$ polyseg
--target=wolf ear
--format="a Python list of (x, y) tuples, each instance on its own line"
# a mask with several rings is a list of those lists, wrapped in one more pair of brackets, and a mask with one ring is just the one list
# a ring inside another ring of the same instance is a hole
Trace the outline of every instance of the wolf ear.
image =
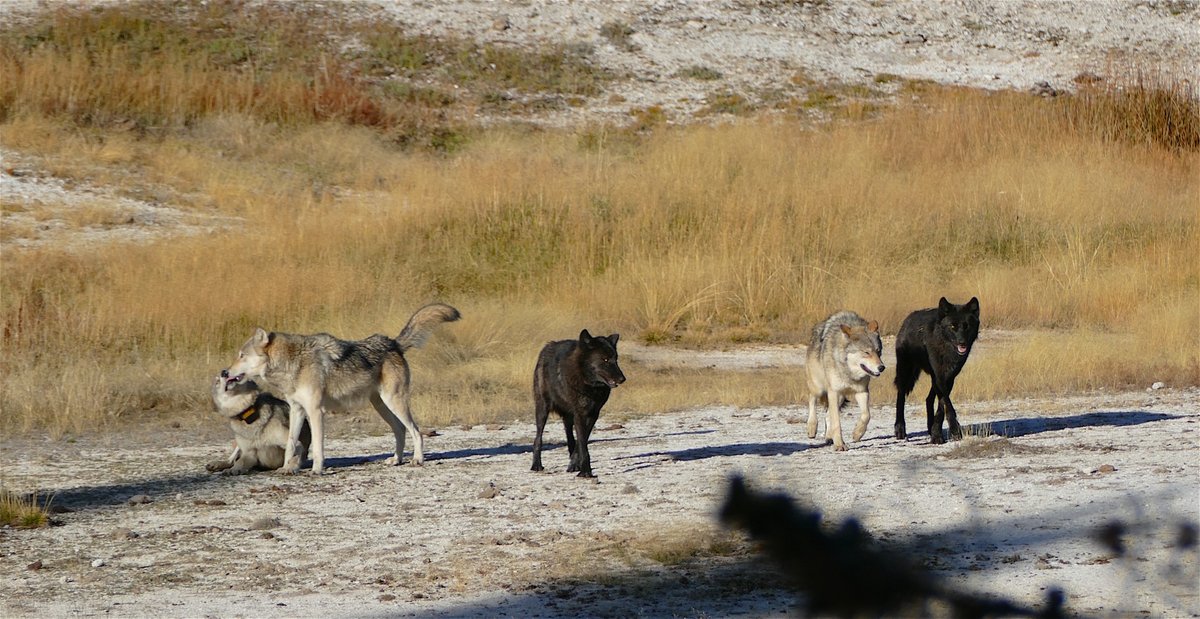
[(965, 305), (965, 309), (969, 312), (973, 314), (978, 318), (979, 312), (979, 303), (976, 297), (972, 297), (969, 302)]
[(938, 312), (939, 318), (943, 317), (953, 311), (953, 306), (945, 297), (941, 297), (939, 301), (938, 308)]
[(580, 333), (579, 338), (579, 342), (582, 344), (587, 345), (591, 343), (592, 337), (587, 329), (583, 329)]
[(871, 320), (867, 326), (867, 330), (872, 333), (878, 333), (879, 326), (877, 321)]
[(851, 328), (849, 325), (845, 324), (840, 324), (842, 325), (839, 325), (841, 330), (845, 335), (850, 336), (852, 332)]
[(268, 332), (260, 327), (257, 327), (251, 341), (256, 348), (261, 349), (269, 345), (274, 338), (274, 332)]
[(606, 337), (615, 349), (617, 344), (620, 337), (618, 333), (614, 333)]

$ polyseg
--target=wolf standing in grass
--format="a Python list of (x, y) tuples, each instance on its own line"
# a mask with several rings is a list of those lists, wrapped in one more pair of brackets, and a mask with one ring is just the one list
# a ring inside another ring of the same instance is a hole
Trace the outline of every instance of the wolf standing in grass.
[(234, 364), (229, 369), (228, 383), (254, 378), (284, 398), (291, 408), (289, 437), (282, 471), (296, 473), (302, 464), (298, 454), (302, 426), (306, 416), (312, 431), (313, 474), (324, 472), (324, 414), (326, 410), (348, 411), (370, 403), (393, 431), (396, 443), (395, 454), (388, 463), (401, 464), (406, 432), (412, 432), (414, 445), (413, 464), (423, 464), (423, 439), (410, 411), (410, 371), (404, 356), (405, 351), (422, 345), (435, 325), (460, 319), (459, 311), (449, 305), (434, 303), (418, 309), (395, 339), (379, 334), (357, 341), (344, 341), (327, 334), (302, 335), (268, 332), (260, 328), (242, 347)]
[(561, 416), (565, 430), (570, 462), (567, 472), (578, 472), (578, 477), (593, 478), (588, 442), (601, 408), (608, 400), (611, 390), (624, 382), (626, 378), (618, 366), (617, 345), (619, 334), (593, 338), (586, 329), (581, 332), (578, 340), (566, 340), (550, 342), (540, 352), (534, 373), (533, 392), (535, 404), (536, 430), (531, 471), (544, 471), (541, 458), (544, 427), (551, 411)]
[(853, 311), (840, 311), (814, 326), (806, 357), (806, 368), (810, 393), (807, 426), (808, 438), (815, 438), (817, 433), (817, 419), (816, 404), (819, 399), (825, 399), (828, 409), (825, 440), (832, 442), (836, 451), (846, 451), (847, 447), (842, 437), (840, 422), (841, 405), (852, 395), (860, 407), (860, 416), (852, 436), (854, 442), (862, 438), (870, 419), (869, 404), (869, 382), (872, 377), (877, 377), (886, 369), (880, 358), (882, 344), (876, 321), (867, 321)]
[[(926, 399), (927, 424), (932, 444), (939, 444), (945, 441), (942, 432), (943, 419), (948, 419), (951, 439), (958, 440), (962, 439), (962, 431), (950, 397), (955, 380), (965, 363), (978, 334), (979, 326), (979, 301), (974, 297), (962, 305), (951, 304), (942, 296), (937, 307), (912, 312), (903, 322), (896, 339), (897, 364), (894, 380), (897, 392), (895, 437), (902, 440), (907, 438), (904, 414), (905, 398), (913, 389), (922, 371), (931, 376), (931, 387)], [(938, 401), (935, 415), (933, 402)]]

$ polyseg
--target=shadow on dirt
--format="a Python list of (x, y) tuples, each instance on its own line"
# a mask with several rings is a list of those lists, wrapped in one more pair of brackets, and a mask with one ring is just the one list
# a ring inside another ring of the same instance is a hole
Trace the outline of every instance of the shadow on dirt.
[(594, 578), (553, 579), (530, 586), (528, 590), (519, 594), (508, 593), (441, 610), (396, 613), (380, 612), (369, 617), (418, 617), (432, 619), (450, 619), (484, 617), (673, 617), (796, 616), (797, 594), (787, 584), (775, 566), (757, 555), (692, 561), (649, 569), (633, 569), (596, 574)]
[(693, 461), (716, 457), (727, 457), (748, 455), (769, 456), (789, 455), (824, 445), (818, 444), (808, 444), (789, 442), (769, 442), (767, 443), (741, 443), (700, 447), (669, 451), (654, 451), (631, 455), (618, 457), (617, 460), (663, 457), (675, 461)]
[(52, 508), (64, 508), (73, 511), (118, 505), (129, 502), (133, 498), (143, 494), (152, 501), (161, 497), (192, 491), (202, 486), (221, 482), (228, 479), (205, 472), (176, 475), (167, 477), (94, 486), (85, 486), (52, 491), (47, 497), (38, 496), (39, 502), (48, 503)]
[(1020, 418), (973, 424), (964, 427), (964, 433), (974, 435), (991, 434), (1011, 438), (1067, 429), (1107, 426), (1114, 427), (1132, 426), (1180, 418), (1176, 415), (1143, 411), (1120, 411), (1118, 412), (1093, 412), (1064, 416)]

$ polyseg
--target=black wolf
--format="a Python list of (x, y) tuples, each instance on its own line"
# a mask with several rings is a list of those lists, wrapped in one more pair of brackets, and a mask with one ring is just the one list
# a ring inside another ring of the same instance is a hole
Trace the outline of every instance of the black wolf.
[(562, 417), (571, 462), (566, 472), (578, 472), (578, 477), (593, 478), (588, 441), (601, 409), (610, 396), (611, 390), (627, 380), (618, 365), (617, 346), (619, 335), (615, 333), (605, 337), (592, 337), (586, 329), (581, 332), (578, 340), (566, 340), (550, 342), (540, 352), (534, 373), (533, 388), (537, 429), (533, 447), (532, 471), (543, 471), (541, 453), (544, 427), (552, 410)]
[[(964, 305), (952, 304), (942, 297), (937, 307), (915, 311), (904, 320), (896, 338), (896, 371), (894, 381), (897, 393), (895, 437), (902, 440), (907, 438), (904, 414), (905, 396), (911, 392), (922, 371), (931, 375), (931, 387), (926, 400), (927, 423), (932, 444), (943, 443), (942, 424), (944, 419), (948, 419), (951, 439), (958, 440), (962, 438), (962, 431), (950, 395), (956, 378), (966, 361), (978, 334), (979, 324), (979, 302), (974, 296)], [(935, 396), (938, 400), (936, 416), (933, 405)]]

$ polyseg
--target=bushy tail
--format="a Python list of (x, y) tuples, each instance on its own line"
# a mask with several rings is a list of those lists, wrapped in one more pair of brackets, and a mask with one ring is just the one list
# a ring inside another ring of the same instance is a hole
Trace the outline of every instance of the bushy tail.
[(396, 338), (397, 343), (403, 351), (419, 347), (424, 344), (430, 333), (432, 328), (443, 322), (452, 322), (458, 320), (461, 316), (460, 312), (454, 307), (439, 303), (433, 303), (422, 307), (416, 311)]

